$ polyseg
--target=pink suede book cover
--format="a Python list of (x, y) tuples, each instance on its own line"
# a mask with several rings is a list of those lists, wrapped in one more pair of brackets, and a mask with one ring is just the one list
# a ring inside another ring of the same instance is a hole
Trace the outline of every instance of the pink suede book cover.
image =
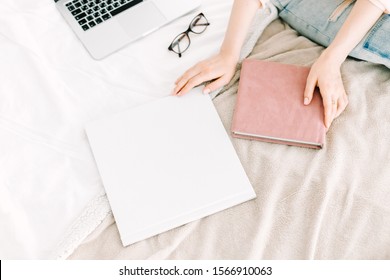
[(234, 137), (257, 140), (318, 149), (322, 148), (325, 140), (326, 128), (324, 124), (324, 112), (321, 96), (317, 88), (310, 105), (305, 106), (303, 103), (306, 81), (310, 68), (306, 67), (251, 59), (245, 59), (242, 66), (237, 99), (231, 129)]

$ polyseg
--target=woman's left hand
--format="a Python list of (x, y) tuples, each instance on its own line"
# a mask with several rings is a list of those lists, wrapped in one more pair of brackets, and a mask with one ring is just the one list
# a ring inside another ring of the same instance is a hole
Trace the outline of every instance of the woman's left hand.
[(316, 86), (318, 86), (323, 99), (324, 111), (324, 123), (327, 128), (329, 128), (333, 120), (339, 116), (344, 110), (348, 104), (348, 100), (341, 76), (340, 67), (342, 62), (332, 57), (332, 55), (325, 50), (315, 63), (312, 66), (308, 76), (304, 96), (304, 104), (306, 105), (310, 104)]

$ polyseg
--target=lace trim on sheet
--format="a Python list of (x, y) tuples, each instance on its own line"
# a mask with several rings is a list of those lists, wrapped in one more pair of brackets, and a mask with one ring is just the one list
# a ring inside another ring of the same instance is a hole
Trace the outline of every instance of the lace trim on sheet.
[(89, 234), (93, 232), (102, 222), (108, 215), (112, 213), (106, 194), (102, 192), (91, 201), (87, 206), (83, 213), (79, 217), (72, 225), (68, 231), (64, 236), (63, 240), (59, 243), (57, 247), (54, 251), (51, 258), (54, 259), (65, 259), (70, 256)]

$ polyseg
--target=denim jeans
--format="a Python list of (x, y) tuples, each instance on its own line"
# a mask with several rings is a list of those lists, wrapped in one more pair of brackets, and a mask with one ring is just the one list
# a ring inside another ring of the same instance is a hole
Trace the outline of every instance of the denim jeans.
[[(333, 0), (270, 0), (278, 9), (280, 17), (300, 34), (321, 45), (327, 47), (331, 43), (353, 7), (355, 1)], [(390, 14), (384, 14), (370, 30), (357, 46), (351, 51), (350, 56), (359, 59), (385, 65), (390, 69)]]

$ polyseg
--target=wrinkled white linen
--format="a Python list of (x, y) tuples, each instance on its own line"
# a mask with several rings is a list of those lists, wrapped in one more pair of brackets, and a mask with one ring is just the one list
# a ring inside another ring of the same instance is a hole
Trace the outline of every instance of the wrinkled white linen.
[[(96, 61), (91, 58), (57, 11), (53, 0), (3, 0), (0, 9), (0, 225), (0, 259), (24, 259), (51, 258), (61, 244), (73, 248), (106, 216), (110, 209), (99, 208), (104, 191), (84, 130), (84, 125), (87, 121), (134, 106), (155, 98), (169, 95), (175, 80), (187, 67), (217, 51), (223, 39), (232, 2), (221, 0), (204, 0), (201, 8), (183, 17), (101, 61)], [(166, 49), (173, 38), (188, 27), (190, 21), (201, 10), (212, 23), (202, 35), (190, 34), (192, 43), (188, 51), (180, 58)]]

